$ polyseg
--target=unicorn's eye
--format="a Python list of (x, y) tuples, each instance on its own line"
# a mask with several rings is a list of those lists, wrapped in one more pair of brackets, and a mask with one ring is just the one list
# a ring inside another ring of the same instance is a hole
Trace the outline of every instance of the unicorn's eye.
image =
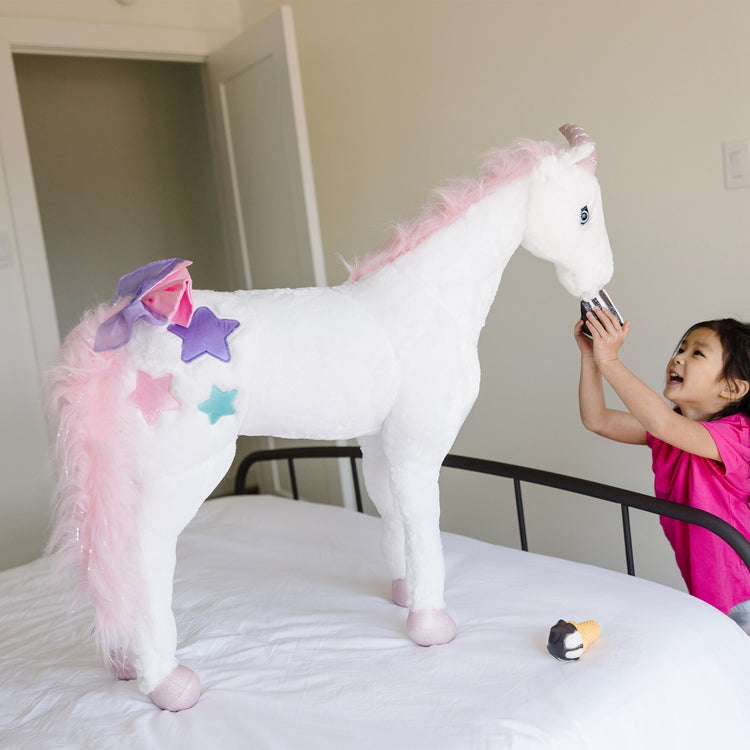
[(580, 222), (582, 225), (587, 223), (589, 219), (589, 211), (588, 206), (584, 206), (580, 212)]

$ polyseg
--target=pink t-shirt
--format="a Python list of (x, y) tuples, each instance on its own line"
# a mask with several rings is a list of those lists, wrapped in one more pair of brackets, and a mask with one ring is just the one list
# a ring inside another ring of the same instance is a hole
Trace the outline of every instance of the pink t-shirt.
[[(647, 445), (652, 449), (652, 466), (655, 476), (655, 496), (705, 510), (722, 518), (750, 539), (750, 509), (747, 502), (750, 497), (750, 421), (743, 415), (737, 414), (714, 421), (701, 423), (712, 433), (723, 463), (687, 453), (648, 434)], [(735, 551), (719, 537), (706, 529), (663, 517), (660, 523), (674, 550), (677, 562), (689, 592), (727, 613), (735, 604), (750, 599), (750, 572)]]

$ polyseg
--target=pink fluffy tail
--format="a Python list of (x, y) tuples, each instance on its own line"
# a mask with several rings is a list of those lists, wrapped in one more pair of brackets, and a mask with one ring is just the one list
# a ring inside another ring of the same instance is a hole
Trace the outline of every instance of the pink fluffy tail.
[(112, 312), (112, 308), (104, 307), (85, 315), (81, 324), (68, 336), (48, 377), (48, 407), (55, 439), (54, 457), (57, 471), (53, 527), (47, 550), (54, 558), (56, 568), (73, 575), (76, 588), (85, 595), (94, 608), (96, 642), (109, 668), (117, 668), (118, 657), (129, 654), (135, 625), (141, 609), (143, 582), (141, 573), (138, 528), (140, 497), (134, 452), (133, 411), (127, 407), (123, 374), (127, 361), (127, 349), (94, 353), (93, 344), (98, 325)]

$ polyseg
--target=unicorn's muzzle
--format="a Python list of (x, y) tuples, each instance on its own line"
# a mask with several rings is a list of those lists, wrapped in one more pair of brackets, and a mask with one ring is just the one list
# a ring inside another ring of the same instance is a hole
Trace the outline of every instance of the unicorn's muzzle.
[(582, 333), (591, 339), (592, 337), (586, 323), (587, 317), (587, 313), (592, 311), (596, 317), (596, 308), (607, 308), (612, 314), (616, 316), (621, 325), (625, 322), (620, 313), (605, 290), (601, 289), (596, 296), (582, 300), (580, 304), (581, 312), (581, 318), (584, 322), (582, 329)]

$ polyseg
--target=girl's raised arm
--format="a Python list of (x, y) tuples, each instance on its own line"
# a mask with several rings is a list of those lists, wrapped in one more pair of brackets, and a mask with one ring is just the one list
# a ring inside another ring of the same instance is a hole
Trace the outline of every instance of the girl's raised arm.
[[(591, 345), (593, 361), (599, 372), (613, 388), (629, 411), (628, 415), (638, 423), (643, 433), (643, 441), (637, 441), (645, 443), (646, 432), (682, 450), (718, 461), (722, 461), (718, 449), (710, 433), (701, 423), (677, 413), (653, 390), (628, 369), (618, 358), (618, 352), (626, 337), (629, 329), (629, 321), (622, 326), (608, 310), (597, 310), (598, 317), (588, 314), (588, 327), (592, 332), (594, 339)], [(627, 440), (622, 442), (637, 442)]]
[(592, 341), (582, 333), (583, 321), (579, 320), (574, 329), (575, 339), (581, 352), (581, 367), (579, 383), (579, 406), (582, 423), (589, 430), (597, 434), (620, 442), (632, 444), (646, 444), (646, 430), (631, 413), (606, 407), (601, 373), (595, 361)]

